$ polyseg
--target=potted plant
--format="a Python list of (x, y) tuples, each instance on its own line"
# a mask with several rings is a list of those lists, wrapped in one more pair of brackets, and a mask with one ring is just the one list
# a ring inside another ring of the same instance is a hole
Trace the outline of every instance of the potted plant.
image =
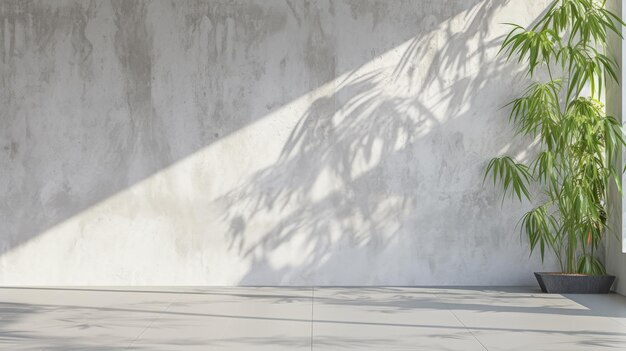
[[(559, 261), (561, 273), (534, 273), (543, 292), (570, 293), (607, 293), (616, 277), (607, 275), (604, 265), (594, 254), (607, 230), (607, 194), (610, 183), (614, 182), (621, 194), (621, 171), (616, 161), (621, 147), (626, 145), (621, 124), (615, 118), (607, 115), (601, 103), (605, 79), (617, 80), (618, 64), (605, 53), (608, 36), (611, 32), (621, 36), (622, 19), (604, 7), (606, 0), (556, 0), (530, 29), (515, 24), (503, 42), (500, 52), (522, 64), (528, 76), (536, 79), (520, 97), (510, 102), (510, 120), (519, 134), (539, 143), (539, 149), (530, 161), (518, 162), (507, 155), (490, 160), (485, 172), (485, 180), (492, 176), (494, 185), (498, 184), (504, 192), (521, 201), (525, 197), (536, 206), (521, 218), (521, 232), (529, 238), (531, 253), (538, 248), (543, 262), (546, 249), (551, 250)], [(531, 196), (530, 189), (539, 189), (537, 196)]]

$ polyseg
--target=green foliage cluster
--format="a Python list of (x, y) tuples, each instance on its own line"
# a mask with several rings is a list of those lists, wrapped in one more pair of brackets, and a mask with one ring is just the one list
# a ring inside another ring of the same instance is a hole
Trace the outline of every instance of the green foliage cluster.
[(594, 253), (607, 229), (607, 193), (610, 183), (614, 181), (621, 193), (621, 171), (615, 162), (622, 146), (626, 146), (622, 127), (615, 117), (607, 116), (601, 103), (606, 79), (617, 81), (618, 63), (606, 54), (607, 39), (611, 32), (621, 36), (622, 20), (604, 7), (606, 1), (592, 0), (556, 0), (542, 17), (529, 29), (512, 23), (513, 28), (503, 42), (500, 53), (525, 65), (525, 70), (530, 77), (544, 76), (544, 82), (533, 82), (521, 96), (511, 102), (510, 120), (520, 135), (540, 140), (540, 149), (535, 158), (525, 163), (519, 163), (507, 156), (492, 159), (486, 169), (485, 178), (492, 177), (494, 185), (499, 184), (506, 193), (520, 200), (527, 198), (532, 201), (529, 186), (534, 182), (542, 191), (541, 202), (521, 218), (521, 231), (529, 238), (531, 250), (539, 249), (543, 260), (546, 249), (552, 250), (558, 259), (563, 272), (589, 274), (605, 274), (605, 269)]

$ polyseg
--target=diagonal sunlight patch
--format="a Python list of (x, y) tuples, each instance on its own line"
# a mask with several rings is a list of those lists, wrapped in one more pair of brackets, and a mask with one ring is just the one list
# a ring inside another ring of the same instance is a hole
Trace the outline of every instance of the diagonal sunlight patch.
[[(484, 1), (433, 28), (279, 108), (68, 219), (0, 256), (1, 281), (8, 284), (88, 284), (109, 285), (159, 284), (163, 285), (312, 284), (431, 284), (462, 283), (489, 284), (502, 265), (513, 257), (528, 263), (525, 251), (513, 235), (500, 239), (503, 228), (513, 228), (519, 206), (501, 209), (493, 194), (482, 187), (482, 163), (497, 149), (519, 150), (520, 145), (511, 145), (505, 112), (499, 109), (519, 83), (512, 68), (495, 59), (500, 37), (508, 28), (495, 25), (524, 11), (540, 13), (542, 5)], [(512, 268), (517, 273), (528, 271), (532, 262)], [(517, 283), (521, 274), (512, 274), (510, 280), (498, 283)], [(475, 280), (483, 272), (485, 281)]]

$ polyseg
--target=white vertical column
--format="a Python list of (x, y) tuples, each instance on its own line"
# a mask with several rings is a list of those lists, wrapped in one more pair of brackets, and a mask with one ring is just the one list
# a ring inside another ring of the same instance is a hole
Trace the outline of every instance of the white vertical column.
[[(608, 196), (608, 218), (609, 232), (605, 239), (606, 249), (605, 263), (608, 273), (617, 276), (614, 288), (617, 292), (626, 295), (626, 217), (623, 212), (626, 207), (626, 202), (615, 186), (611, 184)], [(622, 83), (626, 81), (626, 64), (625, 60), (626, 54), (623, 42), (617, 35), (611, 35), (608, 44), (608, 54), (616, 59), (620, 66), (619, 85), (608, 79), (605, 99), (607, 114), (615, 117), (624, 124), (625, 109), (626, 105), (623, 102), (626, 92)], [(621, 0), (611, 0), (607, 3), (611, 11), (626, 18), (626, 6), (622, 6)], [(618, 166), (620, 170), (625, 163), (626, 153), (623, 149), (621, 155), (618, 159)], [(622, 176), (622, 183), (626, 185), (626, 177)]]
[[(626, 90), (623, 83), (626, 82), (626, 52), (625, 54), (626, 47), (623, 43), (623, 40), (618, 39), (616, 45), (615, 51), (619, 51), (620, 54), (618, 58), (620, 65), (619, 101), (614, 102), (619, 104), (619, 116), (616, 116), (621, 122), (624, 127), (624, 116), (626, 116), (626, 112), (625, 110), (626, 106), (623, 102), (626, 95)], [(626, 217), (624, 214), (624, 209), (626, 209), (625, 196), (621, 196), (621, 231), (620, 229), (621, 237), (621, 245), (622, 253), (626, 253)], [(622, 1), (618, 0), (615, 5), (620, 14), (622, 19), (626, 19), (626, 6), (622, 6)], [(626, 154), (625, 150), (622, 150), (620, 169), (626, 164)], [(626, 184), (626, 180), (624, 174), (622, 174), (622, 184)], [(622, 35), (624, 35), (626, 31), (622, 27)], [(626, 266), (624, 270), (626, 273)], [(626, 276), (624, 278), (626, 281)]]

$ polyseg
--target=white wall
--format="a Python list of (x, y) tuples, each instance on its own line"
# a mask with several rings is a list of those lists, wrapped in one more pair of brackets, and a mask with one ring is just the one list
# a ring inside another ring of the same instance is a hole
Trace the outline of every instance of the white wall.
[(489, 285), (534, 284), (533, 271), (557, 269), (552, 259), (543, 267), (538, 256), (529, 257), (527, 244), (519, 235), (515, 225), (527, 206), (506, 200), (501, 207), (500, 194), (482, 183), (484, 166), (491, 157), (505, 153), (524, 160), (524, 142), (515, 139), (503, 105), (522, 91), (526, 83), (513, 67), (495, 56), (509, 21), (528, 25), (546, 8), (548, 1), (275, 1), (79, 1), (25, 2), (15, 0), (0, 2), (0, 284), (109, 285), (155, 284), (220, 285), (246, 284), (337, 285)]
[[(626, 294), (626, 239), (626, 227), (623, 222), (626, 218), (623, 213), (626, 208), (624, 197), (619, 194), (616, 187), (612, 187), (609, 200), (609, 222), (610, 230), (607, 240), (606, 264), (608, 273), (617, 276), (613, 289), (622, 294)], [(608, 47), (611, 55), (617, 59), (621, 64), (621, 81), (619, 85), (611, 83), (607, 84), (606, 109), (608, 114), (614, 116), (623, 122), (624, 110), (625, 105), (623, 104), (624, 92), (622, 85), (626, 73), (623, 67), (626, 67), (624, 60), (626, 57), (623, 53), (626, 48), (623, 46), (623, 40), (616, 36), (612, 36), (610, 44)], [(624, 15), (625, 8), (622, 6), (621, 1), (616, 0), (609, 2), (611, 9), (616, 13), (622, 14), (622, 18), (626, 18)], [(626, 153), (622, 152), (621, 168), (625, 163)], [(626, 184), (624, 175), (621, 181)]]

